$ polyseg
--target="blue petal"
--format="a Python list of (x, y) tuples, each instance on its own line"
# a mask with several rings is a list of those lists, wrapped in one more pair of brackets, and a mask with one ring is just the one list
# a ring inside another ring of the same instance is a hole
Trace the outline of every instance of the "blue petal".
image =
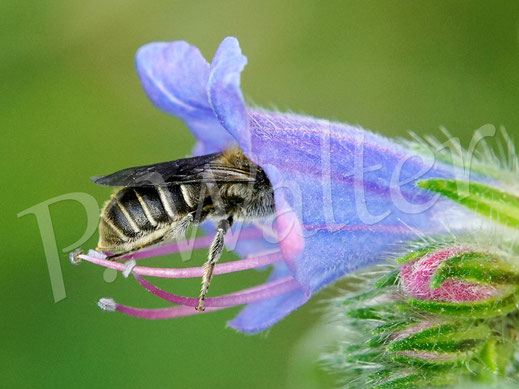
[[(452, 177), (454, 173), (450, 167), (422, 158), (388, 139), (356, 127), (295, 115), (250, 111), (251, 158), (265, 169), (274, 187), (277, 213), (279, 242), (290, 270), (307, 292), (315, 292), (342, 276), (358, 268), (382, 261), (389, 251), (396, 249), (399, 244), (417, 237), (417, 233), (434, 234), (444, 230), (445, 214), (451, 212), (454, 217), (464, 213), (461, 208), (447, 201), (437, 200), (436, 196), (416, 188), (416, 180), (431, 177)], [(400, 165), (398, 184), (394, 182), (394, 171)], [(426, 206), (430, 201), (434, 206)]]
[(211, 105), (220, 122), (223, 126), (236, 140), (244, 152), (250, 152), (250, 134), (248, 128), (248, 121), (247, 112), (240, 86), (240, 74), (247, 62), (247, 58), (243, 56), (237, 39), (232, 37), (227, 37), (220, 45), (213, 59), (211, 66), (208, 85), (208, 93)]
[[(296, 289), (275, 297), (247, 305), (238, 315), (238, 316), (227, 324), (230, 326), (245, 333), (254, 333), (262, 331), (270, 327), (277, 322), (308, 301), (310, 296), (305, 294), (302, 289)], [(275, 266), (274, 270), (269, 278), (269, 282), (289, 275), (289, 271), (284, 264), (280, 263)]]
[[(262, 230), (257, 227), (253, 224), (249, 223), (236, 222), (231, 229), (226, 235), (225, 243), (227, 250), (231, 250), (243, 258), (250, 256), (260, 255), (267, 252), (273, 252), (280, 249), (277, 242), (275, 242), (275, 238), (266, 239)], [(213, 221), (206, 221), (199, 227), (204, 231), (206, 235), (213, 235), (216, 230), (215, 225)]]
[[(196, 154), (222, 150), (235, 141), (253, 161), (265, 169), (274, 187), (279, 245), (286, 259), (286, 264), (276, 264), (271, 280), (291, 273), (300, 283), (302, 288), (259, 302), (248, 305), (230, 325), (245, 332), (256, 332), (267, 328), (307, 301), (310, 295), (344, 275), (358, 268), (382, 261), (386, 253), (420, 234), (432, 234), (444, 231), (444, 226), (449, 224), (445, 215), (451, 214), (455, 218), (469, 218), (471, 213), (458, 206), (419, 189), (415, 185), (417, 180), (434, 177), (451, 178), (455, 173), (452, 168), (434, 161), (429, 165), (427, 159), (409, 158), (411, 151), (392, 141), (360, 128), (302, 116), (250, 110), (246, 108), (240, 87), (240, 74), (247, 62), (235, 38), (226, 38), (219, 47), (210, 67), (196, 48), (182, 42), (148, 44), (137, 53), (137, 68), (147, 94), (159, 108), (184, 120), (199, 141), (195, 149)], [(260, 239), (249, 241), (238, 241), (237, 251), (241, 254), (250, 254), (256, 250), (275, 246)], [(400, 167), (396, 185), (394, 179), (395, 167)]]
[(197, 48), (182, 41), (169, 42), (157, 42), (148, 44), (140, 48), (136, 55), (136, 67), (144, 89), (153, 104), (162, 110), (180, 118), (186, 123), (195, 136), (203, 145), (199, 152), (208, 153), (224, 149), (235, 140), (221, 125), (210, 106), (207, 95), (207, 85), (210, 67)]

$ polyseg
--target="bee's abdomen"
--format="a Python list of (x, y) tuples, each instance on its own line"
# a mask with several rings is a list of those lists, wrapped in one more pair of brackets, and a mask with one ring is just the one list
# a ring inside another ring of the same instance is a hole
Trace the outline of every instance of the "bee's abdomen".
[(185, 216), (187, 213), (191, 212), (191, 207), (189, 207), (184, 198), (182, 191), (182, 185), (174, 185), (166, 187), (157, 187), (153, 188), (157, 192), (158, 200), (163, 208), (165, 216), (168, 218), (169, 222), (173, 222), (178, 220)]
[(128, 190), (132, 192), (136, 199), (139, 207), (135, 209), (135, 214), (139, 213), (141, 218), (145, 218), (147, 222), (147, 225), (151, 225), (152, 228), (159, 224), (168, 223), (169, 219), (156, 188), (152, 187), (142, 187), (140, 188), (129, 188)]
[(110, 201), (106, 205), (101, 215), (101, 220), (123, 240), (134, 238), (143, 230), (154, 228), (144, 214), (135, 193), (125, 189), (116, 193)]
[(139, 240), (156, 231), (163, 230), (166, 225), (174, 223), (184, 217), (191, 209), (185, 200), (180, 186), (171, 186), (169, 187), (152, 187), (124, 188), (118, 191), (106, 205), (101, 214), (99, 247), (106, 249), (115, 249), (130, 242)]

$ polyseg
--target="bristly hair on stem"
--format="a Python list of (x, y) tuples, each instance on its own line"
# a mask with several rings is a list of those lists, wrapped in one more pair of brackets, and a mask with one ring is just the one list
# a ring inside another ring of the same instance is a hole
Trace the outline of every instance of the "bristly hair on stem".
[(378, 281), (366, 276), (362, 293), (334, 299), (330, 306), (330, 317), (339, 327), (343, 334), (334, 352), (323, 355), (321, 361), (324, 367), (342, 376), (341, 384), (351, 388), (455, 387), (459, 385), (479, 383), (487, 385), (519, 383), (518, 331), (519, 323), (519, 252), (515, 242), (504, 238), (492, 241), (491, 237), (478, 241), (478, 237), (465, 235), (448, 239), (428, 239), (411, 245), (411, 249), (396, 259), (397, 265)]
[[(458, 203), (483, 217), (484, 222), (478, 227), (446, 235), (422, 235), (420, 239), (408, 242), (407, 247), (395, 256), (396, 268), (377, 281), (366, 279), (363, 294), (339, 297), (332, 302), (330, 314), (342, 330), (343, 336), (335, 351), (322, 357), (323, 365), (342, 375), (343, 382), (349, 388), (453, 387), (478, 384), (505, 387), (519, 385), (519, 259), (519, 206), (518, 187), (519, 162), (513, 142), (503, 129), (504, 146), (495, 154), (483, 138), (494, 134), (496, 129), (488, 125), (481, 128), (469, 150), (465, 150), (445, 131), (450, 140), (443, 144), (431, 136), (424, 139), (415, 136), (414, 147), (420, 149), (434, 148), (435, 156), (461, 168), (464, 176), (454, 179), (431, 179), (419, 181), (417, 185)], [(481, 173), (500, 180), (474, 183), (469, 179), (472, 172)]]

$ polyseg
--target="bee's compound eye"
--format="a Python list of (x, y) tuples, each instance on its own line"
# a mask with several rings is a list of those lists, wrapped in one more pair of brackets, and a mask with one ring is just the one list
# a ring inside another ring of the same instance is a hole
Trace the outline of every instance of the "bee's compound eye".
[(84, 254), (83, 250), (80, 247), (69, 254), (69, 258), (70, 262), (74, 265), (79, 265), (82, 261), (82, 259), (78, 256)]

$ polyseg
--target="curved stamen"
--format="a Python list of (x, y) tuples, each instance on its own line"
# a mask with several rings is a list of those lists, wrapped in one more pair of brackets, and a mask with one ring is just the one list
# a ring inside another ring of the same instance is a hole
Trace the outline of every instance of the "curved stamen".
[[(265, 299), (286, 293), (299, 287), (299, 283), (290, 276), (284, 278), (238, 292), (218, 297), (206, 299), (207, 309), (203, 312), (209, 312)], [(152, 309), (137, 308), (118, 304), (113, 300), (108, 298), (101, 298), (98, 303), (99, 307), (107, 311), (117, 311), (131, 316), (149, 319), (167, 319), (194, 315), (201, 313), (194, 309), (198, 303), (198, 299), (193, 297), (192, 306), (180, 305), (166, 308)], [(180, 297), (183, 299), (187, 299), (191, 300), (191, 298)], [(162, 291), (168, 295), (169, 293)], [(218, 306), (213, 305), (218, 303)]]
[(98, 305), (101, 309), (108, 311), (117, 311), (130, 316), (154, 320), (175, 318), (189, 316), (219, 310), (225, 308), (213, 307), (209, 307), (203, 312), (199, 312), (192, 307), (182, 306), (178, 306), (166, 308), (152, 309), (144, 309), (127, 306), (116, 303), (113, 299), (107, 298), (103, 298), (99, 300)]
[[(280, 251), (253, 257), (246, 258), (242, 260), (218, 264), (215, 266), (214, 275), (223, 274), (261, 267), (282, 261), (284, 259)], [(135, 266), (132, 271), (133, 274), (148, 276), (168, 278), (190, 278), (201, 277), (204, 271), (204, 267), (180, 268), (159, 268)], [(80, 255), (77, 257), (90, 262), (102, 266), (123, 272), (127, 267), (125, 263), (120, 263), (109, 260), (88, 255)]]
[[(301, 286), (291, 275), (283, 278), (226, 295), (210, 298), (205, 299), (205, 307), (228, 307), (250, 303), (276, 296), (291, 291)], [(193, 307), (198, 305), (199, 299), (175, 295), (165, 291), (157, 287), (139, 275), (134, 276), (140, 284), (151, 293), (165, 300), (176, 304)]]

